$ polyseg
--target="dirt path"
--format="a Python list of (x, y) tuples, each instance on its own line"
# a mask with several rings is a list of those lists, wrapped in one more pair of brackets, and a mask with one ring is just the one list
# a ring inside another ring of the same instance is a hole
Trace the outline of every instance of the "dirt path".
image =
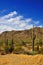
[(10, 54), (2, 56), (0, 54), (0, 65), (43, 65), (43, 55), (35, 55), (33, 56), (29, 55), (25, 55), (21, 54), (19, 55), (13, 54)]

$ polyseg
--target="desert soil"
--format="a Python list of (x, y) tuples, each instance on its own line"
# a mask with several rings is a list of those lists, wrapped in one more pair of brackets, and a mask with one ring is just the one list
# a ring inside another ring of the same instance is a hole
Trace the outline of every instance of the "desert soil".
[(39, 55), (32, 55), (34, 56), (30, 55), (26, 55), (20, 54), (19, 55), (15, 54), (10, 54), (6, 55), (0, 55), (0, 65), (43, 65), (43, 55), (37, 54)]

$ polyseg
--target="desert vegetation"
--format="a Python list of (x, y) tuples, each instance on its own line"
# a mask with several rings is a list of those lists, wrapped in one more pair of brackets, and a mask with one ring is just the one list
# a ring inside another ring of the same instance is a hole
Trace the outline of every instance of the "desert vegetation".
[(7, 54), (11, 53), (18, 54), (29, 54), (27, 55), (39, 54), (39, 53), (43, 54), (43, 28), (34, 28), (33, 26), (33, 29), (21, 31), (6, 31), (1, 34), (0, 35), (0, 54), (4, 55)]
[(43, 65), (43, 28), (34, 28), (33, 26), (33, 29), (21, 31), (6, 31), (0, 34), (0, 65)]

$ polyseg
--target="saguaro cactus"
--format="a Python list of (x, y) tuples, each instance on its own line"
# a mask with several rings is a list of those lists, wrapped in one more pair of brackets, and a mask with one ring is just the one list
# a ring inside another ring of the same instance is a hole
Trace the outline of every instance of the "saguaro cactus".
[(35, 36), (34, 31), (34, 27), (33, 25), (32, 34), (32, 51), (34, 51), (34, 46)]
[(13, 33), (12, 35), (12, 39), (10, 51), (12, 53), (14, 50), (14, 46), (13, 37)]

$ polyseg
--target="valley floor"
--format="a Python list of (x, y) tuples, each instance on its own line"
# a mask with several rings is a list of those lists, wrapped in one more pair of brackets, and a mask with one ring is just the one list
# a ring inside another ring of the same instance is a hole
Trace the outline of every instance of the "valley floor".
[(37, 54), (39, 55), (29, 55), (17, 54), (19, 55), (15, 54), (8, 54), (6, 55), (0, 55), (0, 65), (43, 65), (43, 55)]

